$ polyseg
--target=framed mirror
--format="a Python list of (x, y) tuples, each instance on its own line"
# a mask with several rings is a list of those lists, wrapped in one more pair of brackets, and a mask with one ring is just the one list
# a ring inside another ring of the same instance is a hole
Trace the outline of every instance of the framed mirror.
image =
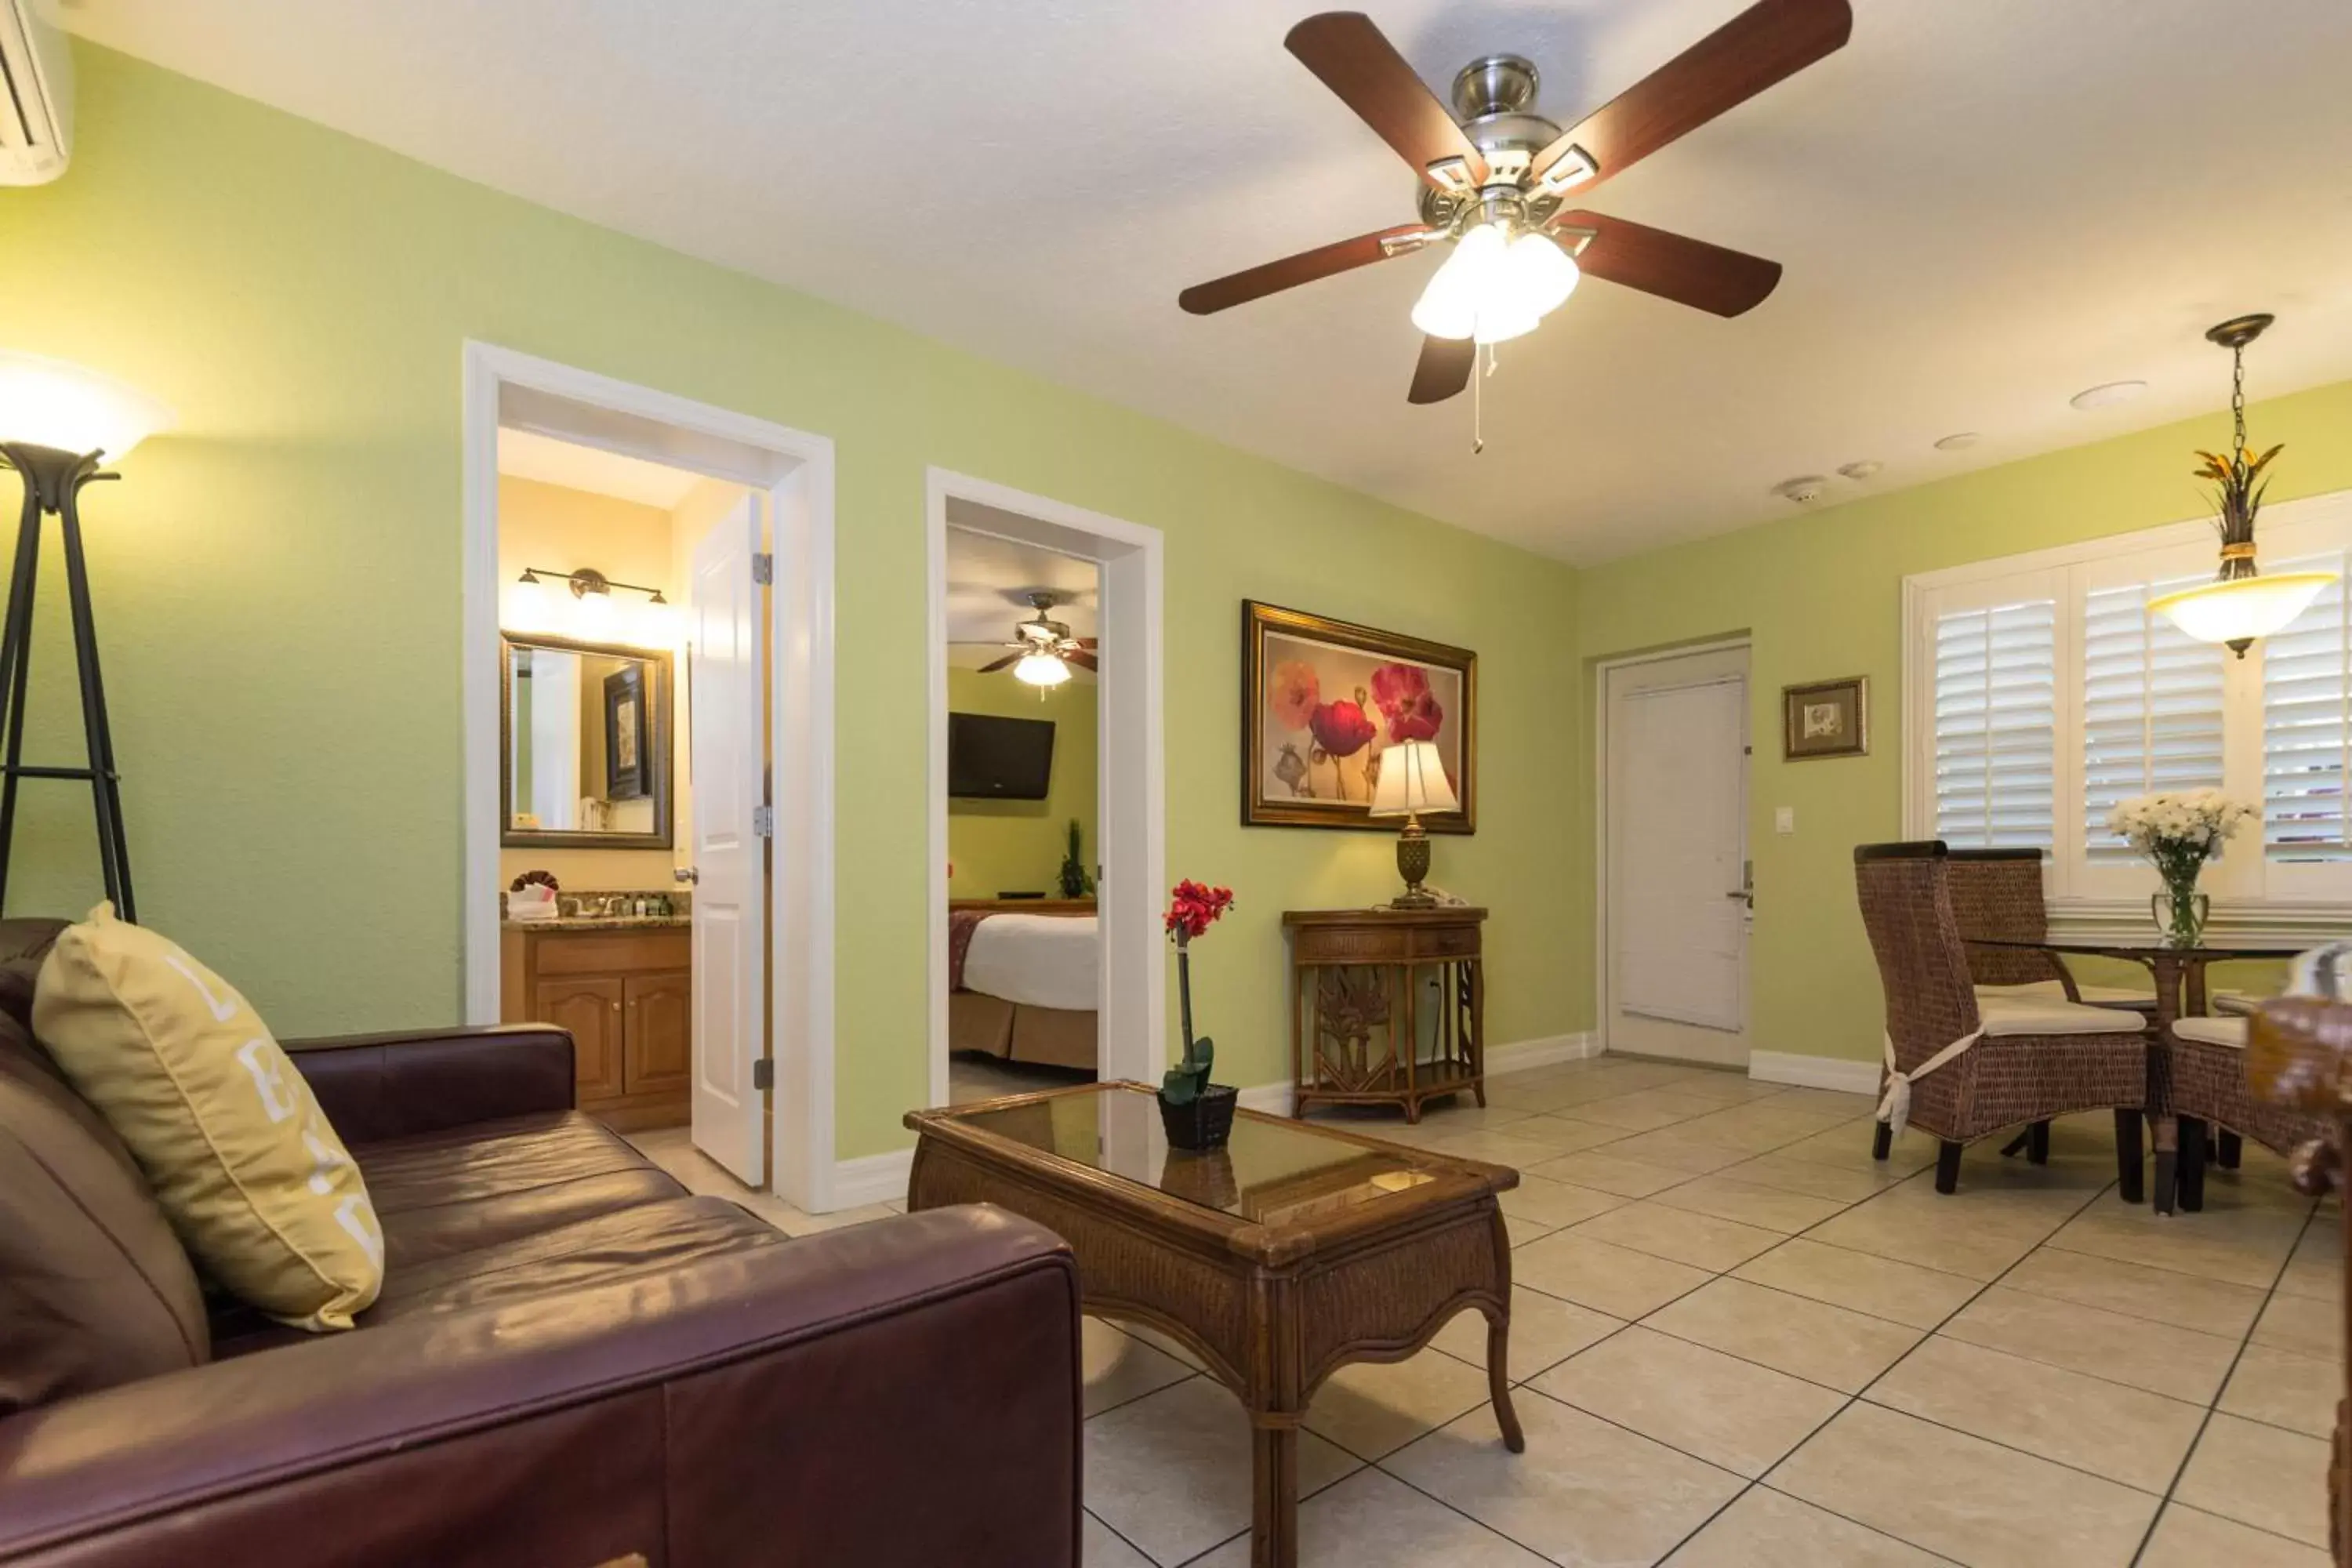
[(673, 847), (671, 658), (667, 653), (553, 638), (503, 637), (501, 683), (501, 846), (667, 849)]

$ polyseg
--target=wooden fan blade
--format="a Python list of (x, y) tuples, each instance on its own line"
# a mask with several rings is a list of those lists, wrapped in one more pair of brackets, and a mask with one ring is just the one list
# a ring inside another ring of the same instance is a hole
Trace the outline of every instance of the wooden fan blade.
[(1418, 405), (1440, 402), (1460, 394), (1467, 384), (1477, 357), (1477, 344), (1471, 339), (1457, 340), (1425, 337), (1408, 395), (1408, 402)]
[(1597, 173), (1570, 187), (1579, 196), (1651, 153), (1843, 47), (1850, 38), (1853, 18), (1848, 0), (1761, 0), (1573, 127), (1536, 155), (1529, 176), (1538, 189), (1546, 172), (1572, 148), (1581, 148), (1597, 163)]
[(1594, 230), (1594, 237), (1579, 252), (1571, 236), (1554, 235), (1575, 258), (1580, 269), (1592, 276), (1725, 317), (1737, 316), (1756, 306), (1772, 292), (1782, 274), (1780, 264), (1660, 229), (1588, 212), (1562, 212), (1552, 220), (1557, 226)]
[(1097, 671), (1099, 668), (1097, 660), (1094, 655), (1082, 651), (1074, 651), (1064, 656), (1066, 662), (1079, 668), (1090, 671)]
[(1318, 247), (1184, 289), (1178, 298), (1181, 308), (1198, 316), (1212, 313), (1297, 286), (1370, 264), (1404, 252), (1391, 250), (1382, 241), (1426, 234), (1423, 225), (1403, 225)]
[(1098, 647), (1098, 639), (1091, 637), (1072, 639), (1078, 647), (1091, 650)]
[(1316, 14), (1296, 25), (1286, 37), (1285, 46), (1413, 168), (1418, 176), (1440, 190), (1466, 195), (1486, 181), (1489, 172), (1483, 156), (1445, 108), (1369, 17), (1358, 12)]
[(979, 668), (977, 673), (992, 673), (1009, 668), (1026, 656), (1024, 652), (1008, 655), (984, 666)]

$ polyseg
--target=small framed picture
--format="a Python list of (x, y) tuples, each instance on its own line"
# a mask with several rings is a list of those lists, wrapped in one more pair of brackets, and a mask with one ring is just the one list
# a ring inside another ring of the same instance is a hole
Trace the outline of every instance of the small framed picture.
[(1867, 677), (1860, 676), (1783, 688), (1783, 760), (1809, 760), (1867, 755), (1868, 746), (1867, 719)]

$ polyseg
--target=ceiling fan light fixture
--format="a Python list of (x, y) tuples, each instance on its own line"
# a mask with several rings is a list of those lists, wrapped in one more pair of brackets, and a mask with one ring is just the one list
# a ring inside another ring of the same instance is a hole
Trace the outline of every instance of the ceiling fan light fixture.
[(1472, 339), (1482, 344), (1507, 341), (1532, 331), (1543, 317), (1565, 300), (1576, 287), (1581, 273), (1573, 259), (1546, 236), (1529, 231), (1514, 235), (1500, 222), (1476, 225), (1463, 235), (1454, 250), (1430, 280), (1412, 312), (1412, 324), (1429, 337), (1454, 340)]
[(1020, 658), (1012, 672), (1015, 679), (1026, 684), (1042, 688), (1058, 686), (1071, 679), (1071, 672), (1067, 664), (1060, 657), (1041, 651), (1028, 654)]

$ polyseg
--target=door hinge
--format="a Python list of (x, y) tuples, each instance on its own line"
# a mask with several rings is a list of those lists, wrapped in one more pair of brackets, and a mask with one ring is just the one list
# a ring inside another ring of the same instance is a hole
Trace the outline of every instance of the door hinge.
[(763, 1058), (755, 1061), (752, 1066), (752, 1087), (759, 1090), (772, 1089), (773, 1083), (773, 1058)]
[(763, 805), (753, 808), (752, 829), (754, 836), (762, 838), (772, 838), (774, 830), (774, 821), (772, 806)]
[(771, 552), (760, 552), (753, 553), (751, 563), (752, 577), (755, 584), (767, 585), (773, 584), (773, 557)]

